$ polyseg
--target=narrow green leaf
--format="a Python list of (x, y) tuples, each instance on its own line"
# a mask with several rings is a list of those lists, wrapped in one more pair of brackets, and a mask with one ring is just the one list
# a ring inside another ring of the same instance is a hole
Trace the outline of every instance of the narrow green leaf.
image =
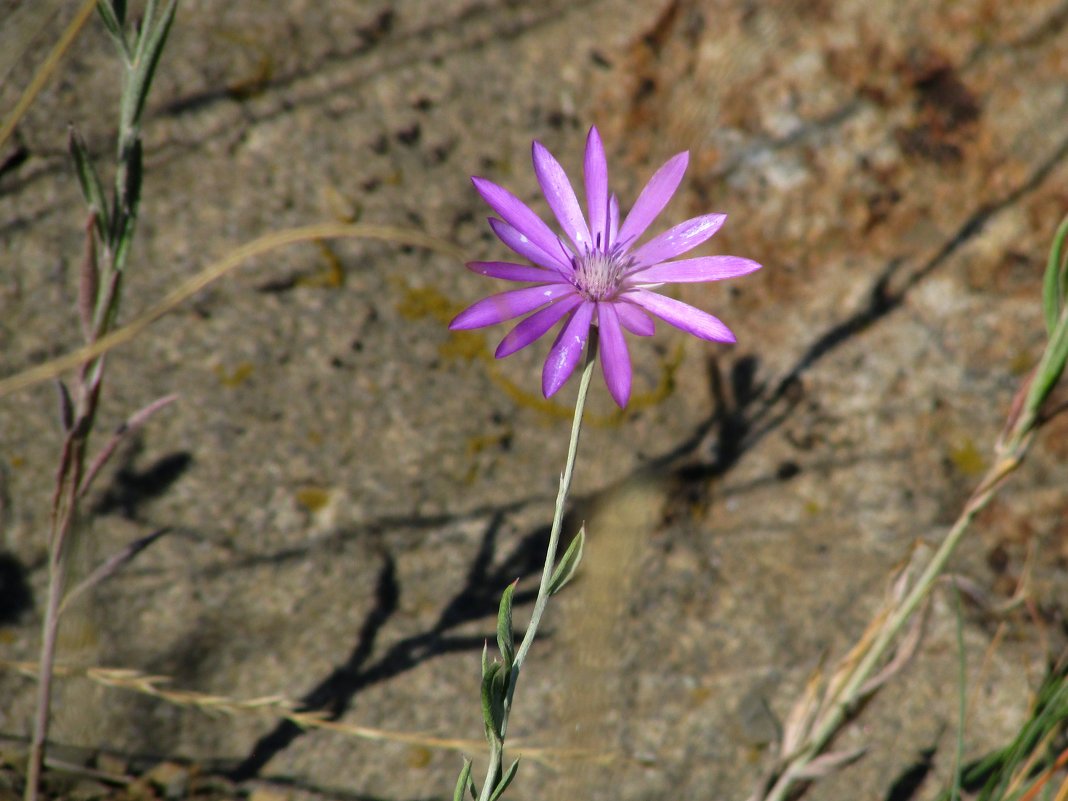
[[(152, 29), (152, 21), (156, 14), (156, 0), (147, 0), (140, 18), (133, 23), (133, 30), (132, 41), (133, 53), (128, 62), (129, 72), (133, 83), (137, 83), (142, 72), (141, 67), (144, 63), (144, 55)], [(123, 97), (123, 101), (136, 99), (136, 97)], [(128, 120), (136, 119), (136, 117), (127, 117)]]
[[(963, 771), (962, 785), (973, 790), (983, 788), (975, 797), (977, 801), (1003, 801), (1010, 798), (1022, 798), (1027, 792), (1026, 783), (1019, 783), (1021, 776), (1039, 776), (1042, 767), (1055, 761), (1056, 753), (1047, 749), (1048, 739), (1061, 729), (1068, 714), (1068, 685), (1064, 660), (1052, 666), (1037, 694), (1028, 718), (1010, 743), (1004, 747), (970, 763)], [(939, 801), (949, 801), (951, 791), (947, 788), (937, 797)], [(1009, 788), (1019, 784), (1017, 792), (1010, 795)]]
[(116, 179), (120, 182), (120, 195), (116, 202), (115, 217), (112, 232), (114, 252), (112, 263), (113, 268), (121, 273), (124, 269), (126, 256), (134, 235), (139, 207), (143, 175), (143, 152), (141, 140), (137, 137), (121, 155), (123, 164)]
[(471, 781), (472, 762), (465, 757), (463, 767), (460, 773), (454, 792), (453, 801), (463, 801), (465, 792)]
[(1025, 408), (1031, 415), (1038, 415), (1047, 397), (1059, 380), (1068, 362), (1068, 309), (1062, 309), (1060, 316), (1041, 358), (1025, 402)]
[(117, 0), (98, 0), (96, 7), (106, 29), (119, 44), (121, 49), (125, 50), (124, 22), (125, 10), (125, 3)]
[(1050, 357), (1044, 380), (1048, 382), (1050, 391), (1059, 380), (1068, 361), (1068, 320), (1062, 311), (1062, 318), (1060, 326), (1056, 329), (1054, 337), (1050, 344)]
[(585, 535), (585, 529), (583, 525), (558, 563), (549, 582), (548, 592), (550, 596), (560, 591), (572, 578), (581, 560), (583, 552)]
[(515, 656), (514, 637), (512, 619), (512, 597), (517, 584), (518, 580), (507, 587), (502, 596), (499, 609), (497, 628), (497, 641), (504, 663), (509, 666), (513, 663)]
[(134, 138), (120, 155), (122, 162), (116, 176), (116, 198), (113, 210), (114, 214), (108, 240), (112, 249), (112, 257), (110, 265), (106, 265), (119, 274), (123, 273), (127, 254), (134, 237), (142, 185), (142, 145), (139, 138)]
[(511, 671), (510, 666), (502, 664), (493, 677), (493, 684), (494, 698), (499, 708), (498, 718), (503, 722), (503, 714), (504, 706), (507, 695), (507, 690), (508, 682)]
[(499, 663), (494, 662), (489, 665), (482, 682), (481, 695), (483, 720), (486, 728), (487, 738), (491, 744), (500, 744), (502, 739), (501, 732), (503, 721), (504, 693), (502, 691), (506, 685), (507, 669)]
[(1048, 335), (1052, 336), (1068, 293), (1068, 253), (1065, 246), (1068, 239), (1068, 216), (1061, 223), (1055, 235), (1048, 259), (1043, 286), (1043, 306)]
[(147, 0), (141, 17), (136, 24), (137, 29), (136, 33), (137, 37), (135, 54), (136, 62), (140, 64), (143, 59), (150, 33), (153, 27), (156, 11), (157, 0)]
[(153, 10), (154, 2), (150, 2), (144, 23), (145, 27), (138, 41), (133, 80), (131, 90), (135, 92), (134, 121), (140, 120), (153, 78), (176, 13), (177, 0), (170, 0), (165, 8), (160, 21), (154, 25), (149, 11)]
[(69, 150), (74, 163), (80, 187), (84, 198), (95, 218), (96, 230), (102, 241), (107, 241), (107, 232), (109, 228), (108, 208), (102, 184), (96, 171), (83, 139), (71, 125), (69, 129)]
[(491, 684), (488, 676), (483, 681), (481, 689), (481, 708), (484, 727), (484, 731), (487, 741), (493, 746), (499, 741), (499, 737), (496, 733), (493, 725), (492, 701), (490, 696), (491, 688)]
[(489, 801), (498, 801), (512, 781), (518, 769), (519, 759), (516, 759), (509, 768), (499, 783), (490, 796)]
[(486, 677), (489, 665), (488, 656), (488, 643), (484, 643), (484, 646), (481, 657), (481, 674), (484, 679)]

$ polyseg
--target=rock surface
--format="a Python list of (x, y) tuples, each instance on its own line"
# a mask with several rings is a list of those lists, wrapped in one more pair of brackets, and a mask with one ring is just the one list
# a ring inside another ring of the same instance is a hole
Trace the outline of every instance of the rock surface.
[[(586, 127), (599, 125), (624, 206), (664, 158), (688, 148), (692, 166), (664, 220), (723, 210), (731, 217), (706, 251), (750, 256), (766, 266), (746, 280), (682, 287), (678, 296), (720, 315), (739, 335), (737, 347), (709, 346), (662, 326), (655, 340), (635, 342), (636, 401), (621, 415), (598, 385), (580, 454), (571, 531), (586, 519), (591, 540), (583, 575), (552, 610), (520, 686), (511, 734), (531, 748), (590, 749), (614, 761), (530, 757), (509, 798), (745, 799), (768, 761), (777, 725), (825, 654), (840, 655), (858, 635), (913, 542), (937, 543), (988, 462), (1011, 396), (1042, 348), (1041, 278), (1050, 236), (1068, 206), (1068, 6), (1061, 2), (742, 2), (738, 0), (410, 0), (272, 4), (184, 0), (146, 118), (146, 185), (124, 302), (126, 320), (235, 245), (284, 226), (345, 219), (409, 227), (458, 244), (473, 259), (503, 258), (467, 176), (481, 173), (543, 209), (527, 155), (537, 137), (577, 176)], [(497, 363), (490, 354), (501, 331), (453, 336), (444, 323), (492, 285), (439, 254), (381, 243), (339, 240), (276, 251), (215, 284), (109, 357), (100, 433), (164, 393), (182, 395), (123, 450), (92, 496), (77, 561), (84, 571), (131, 540), (165, 526), (172, 532), (72, 612), (63, 636), (65, 660), (169, 675), (172, 687), (244, 699), (281, 693), (358, 726), (479, 741), (478, 659), (504, 585), (520, 577), (518, 620), (527, 615), (563, 456), (574, 382), (550, 403), (537, 394), (542, 344)], [(300, 731), (265, 714), (218, 717), (73, 678), (60, 684), (54, 739), (129, 764), (175, 761), (249, 780), (248, 791), (269, 797), (438, 798), (449, 796), (461, 759), (448, 749)], [(0, 153), (0, 374), (9, 375), (78, 344), (74, 296), (84, 212), (65, 154), (66, 123), (77, 125), (102, 164), (109, 164), (117, 99), (115, 58), (94, 21)], [(1021, 721), (1066, 604), (1065, 418), (1038, 436), (1030, 461), (978, 523), (952, 566), (1000, 601), (1011, 595), (1034, 553), (1029, 595), (1042, 615), (995, 621), (970, 608), (964, 622), (972, 700), (968, 755), (999, 745)], [(935, 766), (915, 797), (931, 797), (949, 774), (957, 706), (954, 603), (937, 594), (921, 653), (838, 742), (871, 747), (867, 757), (812, 789), (822, 799), (880, 798), (931, 748)], [(4, 659), (34, 660), (44, 595), (47, 512), (58, 443), (53, 387), (43, 385), (0, 400), (3, 600), (0, 639)], [(34, 686), (11, 670), (0, 674), (0, 732), (28, 733)], [(0, 109), (11, 109), (67, 18), (52, 19), (0, 85)]]

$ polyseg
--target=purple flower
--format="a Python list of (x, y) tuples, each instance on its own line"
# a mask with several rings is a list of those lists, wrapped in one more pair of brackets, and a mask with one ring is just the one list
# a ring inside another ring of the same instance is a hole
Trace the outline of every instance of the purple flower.
[(490, 227), (506, 246), (533, 264), (505, 262), (470, 262), (467, 268), (490, 277), (535, 284), (488, 297), (465, 309), (449, 324), (452, 330), (476, 329), (526, 315), (501, 341), (494, 355), (503, 358), (533, 343), (561, 320), (565, 320), (543, 367), (542, 386), (546, 398), (558, 391), (577, 366), (592, 324), (598, 325), (602, 370), (610, 393), (620, 408), (626, 405), (630, 395), (632, 372), (624, 330), (641, 337), (655, 333), (651, 315), (705, 340), (734, 343), (734, 334), (716, 317), (652, 290), (665, 283), (714, 281), (749, 274), (762, 266), (751, 260), (730, 256), (708, 256), (671, 261), (708, 240), (724, 223), (726, 214), (708, 214), (685, 221), (639, 245), (635, 244), (676, 192), (689, 161), (685, 151), (668, 160), (647, 183), (628, 215), (620, 223), (617, 197), (608, 190), (605, 151), (595, 126), (587, 136), (583, 174), (588, 214), (585, 218), (570, 181), (557, 160), (537, 140), (533, 144), (533, 166), (543, 194), (570, 243), (564, 241), (524, 203), (502, 187), (480, 177), (472, 177), (475, 188), (501, 219), (489, 218)]

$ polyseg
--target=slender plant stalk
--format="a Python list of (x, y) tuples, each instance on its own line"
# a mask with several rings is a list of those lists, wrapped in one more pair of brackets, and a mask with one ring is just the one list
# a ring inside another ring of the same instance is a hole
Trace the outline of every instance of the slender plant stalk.
[(570, 489), (577, 452), (585, 403), (598, 350), (598, 333), (596, 327), (591, 327), (588, 343), (586, 364), (580, 381), (565, 468), (562, 473), (539, 591), (532, 613), (531, 619), (516, 654), (509, 688), (508, 701), (509, 706), (521, 670), (534, 639), (548, 600), (548, 589), (555, 562), (567, 499)]
[(1017, 393), (1001, 436), (997, 442), (995, 462), (972, 493), (960, 515), (912, 587), (890, 612), (871, 643), (825, 700), (823, 710), (816, 717), (795, 751), (785, 755), (771, 789), (761, 796), (762, 801), (785, 801), (798, 783), (806, 780), (805, 771), (821, 753), (858, 705), (873, 691), (869, 682), (899, 633), (931, 591), (976, 515), (988, 504), (1008, 477), (1021, 465), (1043, 419), (1043, 406), (1063, 374), (1068, 357), (1068, 221), (1067, 217), (1057, 230), (1047, 266), (1043, 295), (1048, 341), (1034, 373)]
[(53, 673), (59, 626), (66, 585), (68, 544), (74, 528), (79, 499), (85, 488), (84, 472), (89, 435), (93, 427), (103, 375), (102, 357), (85, 365), (79, 377), (77, 388), (77, 405), (73, 415), (73, 424), (67, 431), (58, 469), (53, 504), (49, 542), (48, 587), (38, 671), (38, 685), (33, 729), (27, 766), (25, 801), (35, 801), (38, 793), (46, 740), (48, 735)]
[(989, 503), (1004, 479), (1020, 465), (1021, 457), (1011, 454), (994, 465), (968, 501), (964, 509), (912, 588), (893, 611), (865, 654), (839, 690), (826, 713), (821, 718), (807, 738), (805, 746), (789, 759), (788, 765), (765, 797), (763, 801), (784, 801), (800, 778), (804, 768), (820, 754), (863, 698), (862, 689), (884, 657), (894, 639), (921, 603), (926, 599), (975, 516)]
[(591, 327), (588, 340), (585, 365), (579, 385), (566, 462), (560, 481), (552, 525), (538, 592), (528, 625), (511, 665), (500, 725), (500, 742), (492, 744), (489, 763), (478, 801), (487, 801), (500, 795), (498, 789), (501, 779), (504, 754), (503, 744), (515, 691), (521, 670), (535, 638), (550, 595), (566, 504), (571, 485), (578, 447), (585, 404), (598, 350), (598, 332), (596, 327)]
[(77, 408), (72, 417), (74, 422), (67, 432), (60, 459), (53, 498), (49, 543), (48, 586), (38, 670), (38, 684), (33, 728), (27, 765), (25, 801), (36, 801), (44, 757), (44, 748), (48, 733), (54, 663), (60, 617), (66, 583), (67, 546), (74, 524), (78, 501), (82, 491), (85, 460), (88, 437), (94, 422), (102, 374), (96, 367), (102, 359), (84, 365), (79, 378)]
[(45, 741), (47, 737), (51, 702), (53, 671), (59, 619), (66, 574), (65, 546), (72, 523), (71, 505), (58, 518), (54, 519), (49, 551), (48, 589), (38, 669), (38, 682), (33, 731), (30, 745), (25, 792), (26, 801), (35, 801), (38, 791), (43, 760)]
[[(152, 78), (176, 11), (177, 0), (169, 0), (161, 14), (156, 15), (156, 0), (148, 0), (141, 23), (133, 36), (134, 51), (125, 28), (126, 3), (115, 0), (99, 0), (95, 5), (119, 51), (124, 70), (117, 148), (117, 164), (110, 204), (85, 144), (72, 129), (69, 145), (83, 195), (89, 208), (86, 250), (80, 273), (79, 304), (82, 331), (88, 347), (109, 333), (118, 314), (126, 257), (136, 224), (141, 184), (142, 156), (140, 121)], [(88, 442), (95, 423), (104, 375), (105, 357), (102, 353), (85, 359), (75, 381), (73, 398), (63, 383), (59, 382), (61, 421), (65, 435), (56, 476), (49, 535), (48, 586), (39, 662), (36, 706), (27, 765), (24, 801), (37, 801), (50, 719), (52, 682), (60, 620), (65, 600), (68, 545), (73, 535), (79, 502), (95, 475), (114, 450), (113, 446), (101, 453), (86, 472)], [(169, 400), (148, 405), (136, 418), (140, 423)]]

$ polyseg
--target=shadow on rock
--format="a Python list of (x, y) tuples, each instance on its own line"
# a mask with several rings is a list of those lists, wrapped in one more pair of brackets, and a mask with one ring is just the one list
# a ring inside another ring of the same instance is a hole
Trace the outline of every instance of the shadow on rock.
[(0, 553), (0, 626), (17, 623), (23, 614), (32, 608), (33, 604), (32, 594), (26, 578), (26, 568), (12, 555), (8, 553)]
[[(329, 720), (337, 720), (346, 712), (355, 696), (367, 687), (393, 678), (434, 657), (461, 651), (478, 652), (493, 633), (462, 636), (449, 634), (451, 630), (462, 624), (495, 615), (498, 608), (500, 591), (508, 582), (539, 572), (549, 533), (548, 527), (539, 528), (522, 539), (512, 553), (497, 567), (493, 568), (497, 536), (504, 516), (498, 513), (490, 520), (462, 588), (444, 607), (435, 624), (425, 632), (400, 640), (376, 661), (369, 661), (378, 635), (398, 608), (401, 590), (397, 581), (394, 559), (386, 552), (375, 591), (375, 605), (364, 622), (347, 661), (323, 679), (301, 699), (301, 712), (326, 712)], [(247, 757), (229, 775), (235, 782), (254, 778), (270, 760), (303, 734), (304, 730), (292, 722), (283, 721), (257, 742)], [(535, 592), (516, 592), (516, 606), (532, 602)]]
[(162, 457), (143, 470), (137, 470), (132, 465), (132, 456), (117, 471), (111, 484), (92, 508), (92, 514), (108, 514), (117, 513), (130, 520), (137, 520), (140, 507), (145, 503), (163, 495), (191, 466), (193, 459), (189, 452), (179, 451)]

